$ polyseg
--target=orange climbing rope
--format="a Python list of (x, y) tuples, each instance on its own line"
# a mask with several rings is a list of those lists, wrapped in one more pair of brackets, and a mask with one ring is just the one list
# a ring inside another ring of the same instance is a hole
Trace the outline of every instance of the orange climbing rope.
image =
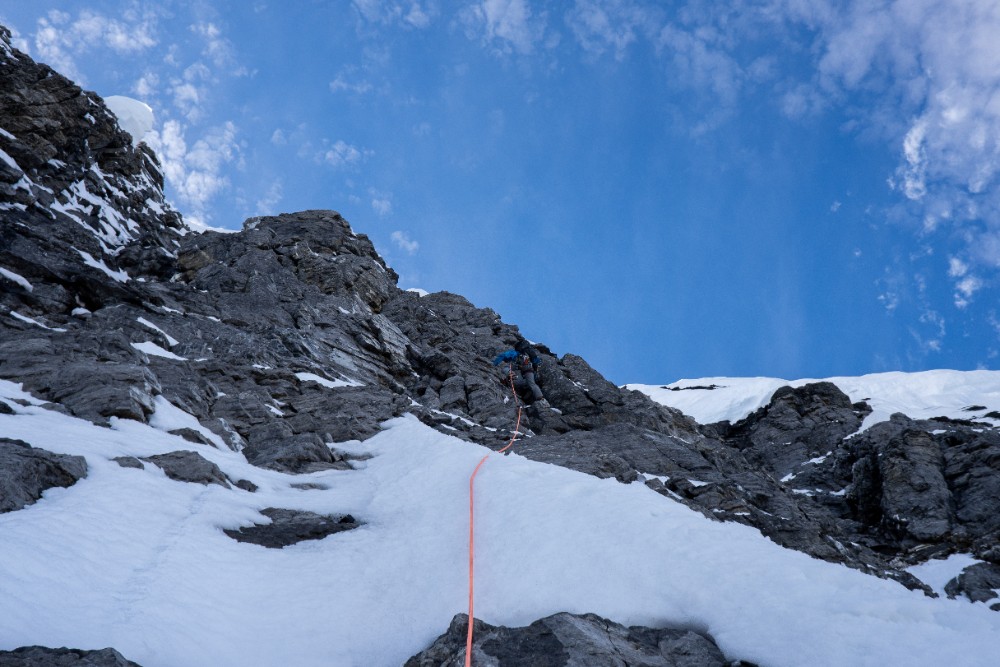
[[(474, 482), (478, 472), (492, 452), (486, 454), (478, 463), (470, 477), (469, 484), (469, 599), (468, 625), (465, 659), (465, 667), (470, 667), (472, 654), (474, 614)], [(513, 368), (511, 365), (509, 376), (511, 389), (517, 409), (517, 415), (515, 427), (510, 440), (498, 453), (503, 453), (513, 445), (519, 434), (519, 430), (522, 413), (522, 408), (514, 386)]]

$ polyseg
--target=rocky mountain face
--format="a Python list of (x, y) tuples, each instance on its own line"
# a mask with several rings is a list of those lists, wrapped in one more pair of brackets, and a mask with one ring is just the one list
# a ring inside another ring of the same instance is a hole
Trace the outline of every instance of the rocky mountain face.
[[(516, 412), (509, 387), (491, 359), (523, 338), (518, 327), (456, 295), (444, 292), (423, 296), (397, 288), (397, 278), (368, 240), (334, 211), (310, 211), (246, 220), (240, 233), (192, 232), (164, 200), (157, 157), (143, 144), (135, 147), (99, 98), (14, 49), (0, 27), (0, 378), (14, 382), (49, 407), (104, 426), (119, 418), (148, 422), (155, 414), (179, 408), (199, 424), (174, 431), (197, 447), (224, 447), (241, 452), (255, 465), (295, 474), (353, 465), (338, 443), (367, 439), (388, 419), (407, 413), (450, 435), (497, 449), (510, 439)], [(714, 519), (749, 524), (782, 546), (920, 588), (905, 568), (933, 557), (970, 552), (984, 562), (949, 583), (948, 594), (989, 601), (1000, 580), (1000, 489), (1000, 436), (986, 424), (948, 420), (914, 421), (900, 414), (857, 435), (869, 408), (827, 383), (779, 390), (769, 404), (738, 423), (702, 424), (639, 393), (615, 387), (577, 355), (557, 356), (543, 343), (535, 343), (542, 360), (539, 382), (552, 408), (527, 407), (516, 452), (527, 457), (630, 483), (637, 481)], [(38, 499), (45, 488), (70, 485), (87, 473), (85, 461), (46, 452), (0, 435), (0, 511), (15, 511)], [(277, 547), (353, 528), (352, 517), (284, 515), (276, 508), (272, 532), (237, 536)], [(121, 460), (120, 465), (158, 465), (180, 482), (239, 486), (193, 450), (151, 461)], [(604, 633), (642, 645), (664, 645), (652, 629), (621, 629), (601, 620)], [(557, 621), (563, 629), (597, 621), (576, 617)]]

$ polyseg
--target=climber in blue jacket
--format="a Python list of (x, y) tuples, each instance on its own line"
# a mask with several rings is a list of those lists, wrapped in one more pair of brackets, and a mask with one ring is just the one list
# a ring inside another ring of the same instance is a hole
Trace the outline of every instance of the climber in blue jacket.
[(493, 361), (495, 367), (507, 361), (520, 372), (520, 380), (515, 379), (515, 391), (520, 394), (526, 389), (531, 393), (533, 403), (544, 407), (549, 405), (536, 381), (536, 373), (541, 362), (531, 345), (526, 340), (519, 340), (513, 349), (500, 353)]

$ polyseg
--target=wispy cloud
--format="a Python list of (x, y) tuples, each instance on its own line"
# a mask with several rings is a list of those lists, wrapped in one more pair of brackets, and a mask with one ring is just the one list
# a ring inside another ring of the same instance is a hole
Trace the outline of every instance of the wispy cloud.
[(206, 114), (205, 105), (210, 96), (210, 92), (214, 77), (210, 69), (203, 62), (195, 62), (184, 69), (180, 76), (172, 78), (168, 87), (174, 109), (189, 121), (194, 122), (201, 120)]
[(964, 309), (969, 305), (975, 293), (984, 287), (984, 283), (982, 279), (970, 272), (970, 268), (967, 263), (956, 257), (950, 257), (949, 262), (948, 276), (954, 279), (955, 290), (954, 295), (954, 303), (957, 308)]
[(419, 243), (411, 239), (407, 233), (403, 231), (394, 231), (390, 237), (393, 243), (400, 249), (410, 255), (414, 255), (419, 249)]
[(361, 17), (369, 23), (386, 25), (397, 24), (418, 29), (423, 29), (429, 26), (438, 13), (435, 2), (398, 2), (390, 0), (353, 0), (352, 4)]
[(465, 7), (459, 13), (459, 18), (466, 29), (466, 34), (472, 39), (478, 39), (499, 53), (508, 53), (531, 54), (545, 35), (547, 16), (545, 12), (534, 14), (527, 0), (481, 0)]
[(34, 39), (34, 47), (38, 57), (65, 75), (84, 85), (86, 81), (74, 58), (96, 49), (107, 48), (119, 54), (134, 54), (142, 52), (157, 44), (155, 15), (126, 11), (121, 19), (108, 17), (90, 10), (81, 10), (75, 19), (67, 12), (53, 10), (39, 20)]
[(373, 151), (367, 149), (359, 148), (342, 140), (338, 140), (331, 146), (322, 152), (320, 156), (321, 160), (335, 167), (343, 167), (356, 164), (373, 155)]
[(657, 27), (662, 23), (657, 9), (644, 6), (632, 0), (576, 0), (575, 4), (566, 14), (566, 22), (581, 48), (586, 52), (594, 56), (600, 56), (610, 51), (618, 61), (623, 60), (630, 45), (636, 42), (642, 35), (658, 31)]
[(236, 126), (231, 122), (212, 128), (189, 147), (185, 137), (186, 129), (178, 120), (167, 120), (161, 130), (152, 132), (147, 141), (161, 159), (165, 179), (176, 191), (188, 222), (204, 225), (210, 224), (209, 203), (229, 186), (229, 180), (225, 173), (231, 164), (240, 162), (241, 150), (237, 137), (238, 133)]
[(272, 215), (276, 213), (276, 207), (282, 200), (284, 193), (284, 188), (281, 180), (276, 180), (255, 203), (255, 215)]
[(224, 37), (221, 29), (212, 22), (199, 22), (190, 26), (191, 32), (202, 40), (204, 45), (202, 55), (207, 58), (218, 68), (226, 68), (232, 70), (234, 74), (241, 75), (246, 74), (246, 69), (238, 65), (234, 49), (228, 38)]
[[(373, 211), (379, 216), (384, 217), (391, 215), (393, 210), (392, 199), (391, 193), (379, 191), (374, 188), (369, 188), (368, 192), (371, 199), (371, 206)], [(396, 234), (393, 234), (393, 240), (395, 241)]]
[(344, 92), (360, 95), (368, 93), (374, 90), (374, 85), (360, 72), (358, 67), (354, 65), (350, 65), (342, 68), (330, 84), (330, 90), (335, 93)]
[(943, 0), (897, 1), (876, 4), (855, 0), (843, 6), (825, 2), (804, 3), (787, 0), (781, 4), (791, 18), (809, 22), (817, 31), (818, 61), (814, 92), (824, 92), (833, 104), (841, 91), (867, 95), (868, 107), (857, 111), (865, 121), (898, 147), (900, 163), (890, 184), (909, 200), (924, 207), (923, 228), (933, 230), (941, 221), (959, 226), (968, 238), (971, 261), (1000, 268), (997, 239), (1000, 234), (1000, 105), (995, 101), (1000, 84), (1000, 49), (996, 37), (1000, 32), (1000, 5), (989, 0), (954, 3)]

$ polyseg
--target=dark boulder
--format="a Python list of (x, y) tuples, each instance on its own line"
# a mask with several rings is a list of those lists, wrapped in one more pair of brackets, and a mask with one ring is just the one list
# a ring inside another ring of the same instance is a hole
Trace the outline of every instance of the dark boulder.
[[(231, 488), (229, 480), (216, 464), (212, 463), (196, 452), (185, 450), (142, 458), (142, 460), (152, 463), (164, 471), (167, 477), (176, 481), (204, 484), (215, 484), (227, 488)], [(131, 467), (129, 463), (125, 463), (124, 467)]]
[(226, 535), (240, 542), (255, 544), (269, 548), (281, 548), (307, 540), (318, 540), (337, 533), (354, 529), (362, 525), (351, 515), (328, 516), (306, 511), (275, 508), (266, 508), (260, 512), (272, 521), (266, 524), (258, 524), (234, 530), (230, 529), (223, 530)]
[[(609, 665), (626, 665), (633, 667), (751, 667), (750, 663), (728, 660), (710, 637), (691, 630), (666, 628), (626, 627), (593, 614), (576, 615), (567, 613), (560, 613), (539, 620), (526, 627), (512, 628), (490, 625), (478, 619), (474, 622), (473, 664), (506, 667), (529, 665), (541, 667), (605, 667)], [(404, 667), (460, 667), (464, 665), (468, 630), (468, 615), (458, 614), (452, 621), (446, 633), (441, 636), (427, 649), (409, 659)]]
[(84, 457), (57, 454), (33, 447), (24, 441), (0, 438), (0, 513), (18, 510), (37, 501), (45, 490), (56, 487), (69, 487), (87, 475), (87, 465)]
[(991, 609), (1000, 611), (1000, 601), (990, 602), (997, 600), (1000, 589), (1000, 566), (992, 563), (978, 563), (964, 569), (960, 575), (949, 582), (945, 588), (945, 592), (951, 599), (961, 595), (973, 602), (983, 602), (989, 604)]

